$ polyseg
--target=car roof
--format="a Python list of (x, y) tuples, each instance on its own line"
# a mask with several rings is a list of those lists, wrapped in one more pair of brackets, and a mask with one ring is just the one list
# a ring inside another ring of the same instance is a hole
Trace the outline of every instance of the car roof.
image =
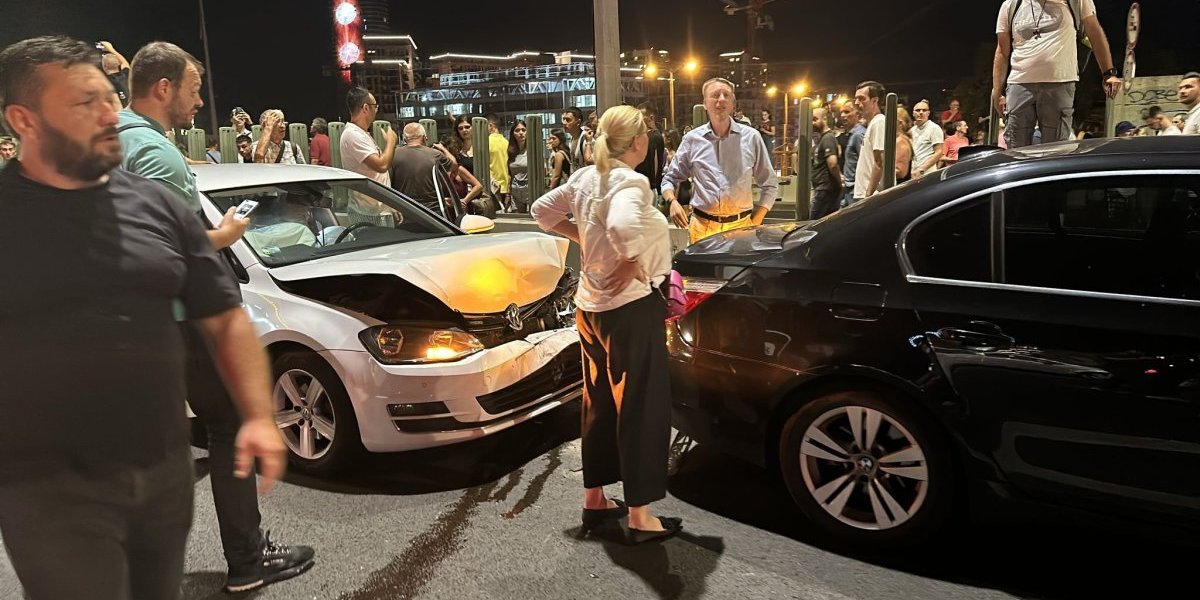
[(201, 192), (205, 192), (297, 182), (339, 180), (363, 180), (367, 178), (359, 174), (336, 168), (312, 165), (258, 164), (214, 164), (194, 165), (192, 169), (197, 178), (197, 189)]
[(942, 178), (950, 178), (1010, 163), (1033, 161), (1070, 160), (1083, 156), (1103, 156), (1146, 155), (1168, 153), (1200, 153), (1200, 136), (1175, 135), (1171, 136), (1149, 136), (1126, 138), (1107, 138), (1076, 140), (1035, 145), (1013, 150), (986, 152), (951, 166), (945, 172)]

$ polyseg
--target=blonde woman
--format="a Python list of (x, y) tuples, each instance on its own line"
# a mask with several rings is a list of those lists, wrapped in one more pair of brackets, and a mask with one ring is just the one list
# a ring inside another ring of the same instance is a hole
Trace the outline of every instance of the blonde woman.
[[(670, 426), (670, 397), (664, 327), (665, 303), (658, 289), (671, 270), (671, 249), (666, 218), (654, 208), (654, 196), (647, 178), (631, 168), (644, 160), (649, 145), (647, 128), (640, 112), (631, 106), (610, 107), (599, 120), (599, 134), (594, 143), (595, 164), (576, 171), (565, 184), (539, 198), (530, 210), (542, 229), (559, 233), (579, 243), (581, 250), (581, 278), (575, 299), (577, 324), (582, 345), (585, 380), (582, 427), (582, 453), (585, 492), (582, 524), (584, 532), (628, 514), (627, 541), (635, 544), (672, 536), (681, 529), (681, 519), (652, 516), (648, 504), (665, 497)], [(623, 482), (627, 504), (607, 498), (603, 486)], [(577, 222), (569, 221), (567, 214), (575, 215)]]

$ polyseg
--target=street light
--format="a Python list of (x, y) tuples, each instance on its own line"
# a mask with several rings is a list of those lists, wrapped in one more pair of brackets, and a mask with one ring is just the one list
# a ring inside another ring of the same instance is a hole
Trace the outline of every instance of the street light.
[[(789, 120), (788, 113), (790, 102), (790, 97), (800, 96), (806, 91), (807, 87), (805, 83), (801, 82), (795, 84), (789, 89), (784, 90), (784, 105), (781, 148), (781, 176), (786, 177), (790, 175), (791, 157), (792, 152), (787, 143), (787, 133)], [(772, 85), (767, 90), (768, 97), (773, 97), (780, 91), (777, 86)]]
[[(673, 128), (676, 124), (675, 99), (675, 92), (674, 88), (675, 78), (673, 69), (664, 69), (668, 72), (669, 94), (671, 127)], [(648, 63), (644, 68), (644, 76), (651, 77), (656, 77), (660, 67), (652, 63)], [(685, 65), (683, 69), (686, 74), (694, 74), (698, 68), (698, 64), (696, 60), (689, 60)]]

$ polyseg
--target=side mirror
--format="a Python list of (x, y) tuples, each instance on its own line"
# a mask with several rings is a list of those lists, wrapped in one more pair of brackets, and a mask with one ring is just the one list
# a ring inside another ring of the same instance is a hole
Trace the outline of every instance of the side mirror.
[(462, 219), (460, 226), (462, 230), (469, 234), (485, 233), (494, 230), (495, 224), (493, 220), (483, 216), (477, 215), (465, 215)]

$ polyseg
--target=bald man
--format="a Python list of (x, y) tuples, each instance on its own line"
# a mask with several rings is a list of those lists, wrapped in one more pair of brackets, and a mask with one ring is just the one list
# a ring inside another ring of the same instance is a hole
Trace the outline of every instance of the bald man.
[(426, 145), (428, 140), (424, 128), (418, 123), (407, 123), (402, 130), (402, 146), (396, 149), (390, 166), (392, 187), (397, 191), (420, 203), (440, 215), (445, 216), (434, 185), (433, 172), (434, 167), (440, 167), (445, 173), (449, 171), (453, 166), (443, 153)]

